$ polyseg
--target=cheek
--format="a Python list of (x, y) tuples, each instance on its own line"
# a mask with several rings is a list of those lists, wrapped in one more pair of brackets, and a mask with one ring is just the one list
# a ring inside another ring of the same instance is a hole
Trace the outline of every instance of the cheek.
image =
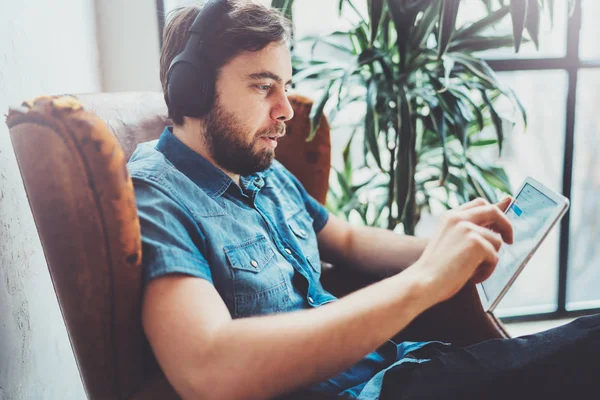
[(265, 108), (257, 107), (248, 107), (242, 110), (242, 119), (240, 119), (245, 129), (250, 137), (254, 137), (264, 130), (269, 129), (272, 124), (270, 120), (269, 114), (266, 107)]

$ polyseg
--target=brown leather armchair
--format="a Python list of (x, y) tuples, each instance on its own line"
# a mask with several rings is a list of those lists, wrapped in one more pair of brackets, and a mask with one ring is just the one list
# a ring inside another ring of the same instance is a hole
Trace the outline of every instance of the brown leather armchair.
[[(140, 232), (132, 184), (126, 169), (126, 162), (138, 143), (157, 138), (168, 123), (162, 94), (156, 93), (100, 93), (58, 98), (43, 97), (10, 109), (7, 120), (14, 149), (53, 282), (87, 395), (91, 399), (173, 399), (178, 397), (161, 372), (144, 337), (140, 319), (142, 293), (140, 267), (141, 255)], [(475, 343), (486, 339), (508, 336), (495, 317), (484, 312), (473, 286), (469, 284), (454, 298), (427, 311), (400, 333), (397, 339), (418, 340), (438, 339), (461, 344)], [(296, 175), (314, 197), (323, 203), (327, 193), (331, 151), (329, 129), (326, 120), (321, 126), (314, 141), (307, 143), (308, 116), (312, 103), (305, 97), (291, 96), (296, 116), (288, 125), (288, 136), (279, 144), (277, 157)], [(323, 284), (333, 293), (341, 296), (374, 281), (373, 277), (361, 275), (334, 267), (323, 270)]]

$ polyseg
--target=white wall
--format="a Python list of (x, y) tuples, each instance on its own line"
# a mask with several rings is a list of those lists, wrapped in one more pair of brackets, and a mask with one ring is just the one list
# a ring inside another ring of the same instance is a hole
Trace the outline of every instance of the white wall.
[[(85, 395), (50, 278), (19, 173), (6, 125), (0, 122), (0, 400), (27, 399), (84, 399)], [(100, 82), (93, 0), (56, 0), (52, 1), (32, 0), (0, 0), (0, 114), (4, 115), (10, 105), (17, 105), (22, 101), (43, 94), (94, 92), (100, 90)]]
[(103, 91), (109, 92), (122, 91), (141, 91), (145, 90), (156, 91), (161, 91), (159, 75), (159, 42), (158, 23), (155, 0), (96, 0), (96, 11), (98, 31), (98, 43), (101, 56), (101, 77)]

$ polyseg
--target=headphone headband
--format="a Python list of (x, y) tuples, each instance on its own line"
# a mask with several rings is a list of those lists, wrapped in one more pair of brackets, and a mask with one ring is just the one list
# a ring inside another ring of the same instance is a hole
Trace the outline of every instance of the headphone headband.
[(204, 36), (212, 26), (211, 25), (218, 23), (223, 16), (231, 9), (228, 0), (208, 0), (202, 7), (198, 15), (195, 19), (189, 30), (189, 33)]

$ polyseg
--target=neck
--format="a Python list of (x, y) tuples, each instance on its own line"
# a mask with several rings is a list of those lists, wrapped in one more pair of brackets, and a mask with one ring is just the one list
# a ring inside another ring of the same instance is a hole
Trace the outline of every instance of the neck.
[(190, 121), (186, 119), (184, 125), (173, 125), (173, 134), (184, 144), (207, 160), (213, 165), (222, 171), (227, 175), (239, 186), (240, 184), (240, 175), (227, 170), (220, 166), (214, 159), (208, 148), (205, 140), (204, 139), (205, 129), (200, 120), (196, 120)]

